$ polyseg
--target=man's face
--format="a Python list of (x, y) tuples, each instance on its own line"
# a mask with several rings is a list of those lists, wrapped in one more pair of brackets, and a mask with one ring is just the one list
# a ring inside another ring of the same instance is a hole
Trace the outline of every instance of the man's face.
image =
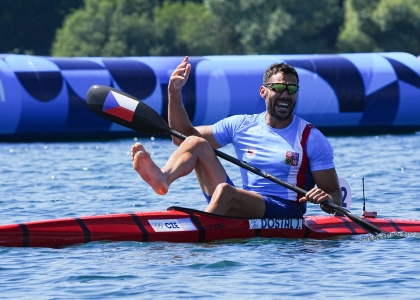
[[(291, 118), (292, 113), (296, 104), (297, 93), (289, 94), (287, 89), (280, 93), (271, 89), (267, 87), (262, 87), (265, 89), (264, 94), (261, 90), (261, 94), (266, 102), (266, 107), (267, 111), (271, 116), (280, 121), (285, 121)], [(288, 74), (278, 73), (270, 77), (270, 80), (266, 83), (275, 83), (292, 84), (297, 85), (297, 78), (292, 74)]]

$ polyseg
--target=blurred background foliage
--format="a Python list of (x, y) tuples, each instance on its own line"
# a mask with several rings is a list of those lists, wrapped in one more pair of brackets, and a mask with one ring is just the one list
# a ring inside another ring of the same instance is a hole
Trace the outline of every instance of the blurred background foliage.
[(0, 53), (16, 53), (51, 56), (97, 56), (101, 57), (138, 56), (214, 55), (275, 54), (308, 54), (366, 52), (386, 52), (401, 51), (420, 56), (420, 0), (210, 0), (58, 0), (0, 0)]

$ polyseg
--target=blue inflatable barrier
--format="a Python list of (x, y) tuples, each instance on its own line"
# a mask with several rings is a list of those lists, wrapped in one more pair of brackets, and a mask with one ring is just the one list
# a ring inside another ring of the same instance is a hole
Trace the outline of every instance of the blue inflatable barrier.
[[(420, 130), (420, 60), (411, 54), (403, 53), (364, 53), (363, 54), (307, 55), (206, 56), (189, 58), (192, 68), (189, 80), (183, 90), (184, 105), (194, 125), (211, 124), (225, 117), (235, 114), (251, 114), (263, 111), (266, 105), (258, 93), (264, 71), (271, 63), (284, 61), (294, 66), (300, 75), (300, 88), (295, 113), (312, 123), (326, 134), (375, 134), (412, 132)], [(163, 118), (167, 119), (167, 87), (170, 75), (184, 57), (124, 57), (120, 58), (88, 57), (66, 58), (0, 54), (0, 141), (20, 141), (109, 138), (139, 135), (131, 130), (101, 119), (89, 110), (85, 101), (86, 93), (90, 86), (97, 84), (115, 87), (143, 101), (161, 114)]]

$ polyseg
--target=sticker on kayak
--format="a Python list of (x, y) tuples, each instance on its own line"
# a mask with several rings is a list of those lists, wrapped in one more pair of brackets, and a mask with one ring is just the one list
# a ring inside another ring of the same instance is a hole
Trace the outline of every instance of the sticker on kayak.
[(250, 229), (302, 229), (303, 219), (294, 219), (288, 218), (286, 219), (250, 219), (249, 222)]
[(189, 218), (185, 218), (181, 219), (162, 219), (148, 220), (149, 224), (151, 225), (155, 232), (181, 231), (193, 231), (197, 230), (193, 223), (192, 222)]

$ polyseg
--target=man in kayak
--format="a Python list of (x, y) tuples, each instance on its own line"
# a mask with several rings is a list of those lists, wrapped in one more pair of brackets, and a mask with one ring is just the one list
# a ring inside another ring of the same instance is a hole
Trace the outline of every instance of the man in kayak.
[[(322, 205), (322, 209), (330, 214), (334, 211), (320, 203), (327, 200), (340, 205), (342, 196), (333, 160), (333, 149), (323, 134), (307, 122), (293, 114), (297, 96), (299, 80), (296, 70), (285, 63), (274, 64), (265, 71), (262, 85), (258, 91), (266, 104), (266, 112), (253, 115), (237, 115), (226, 118), (210, 126), (193, 127), (183, 106), (181, 90), (187, 81), (191, 70), (191, 66), (186, 56), (171, 75), (168, 87), (168, 118), (170, 127), (188, 136), (184, 141), (173, 137), (173, 142), (179, 146), (170, 157), (165, 165), (161, 169), (153, 162), (149, 154), (139, 142), (132, 146), (131, 152), (134, 168), (145, 181), (159, 194), (166, 194), (172, 182), (194, 170), (202, 190), (208, 202), (205, 211), (221, 215), (252, 218), (301, 218), (306, 211), (306, 201)], [(272, 175), (309, 191), (304, 197), (262, 177), (241, 169), (243, 188), (235, 187), (213, 150), (229, 144), (233, 144), (238, 158)]]

